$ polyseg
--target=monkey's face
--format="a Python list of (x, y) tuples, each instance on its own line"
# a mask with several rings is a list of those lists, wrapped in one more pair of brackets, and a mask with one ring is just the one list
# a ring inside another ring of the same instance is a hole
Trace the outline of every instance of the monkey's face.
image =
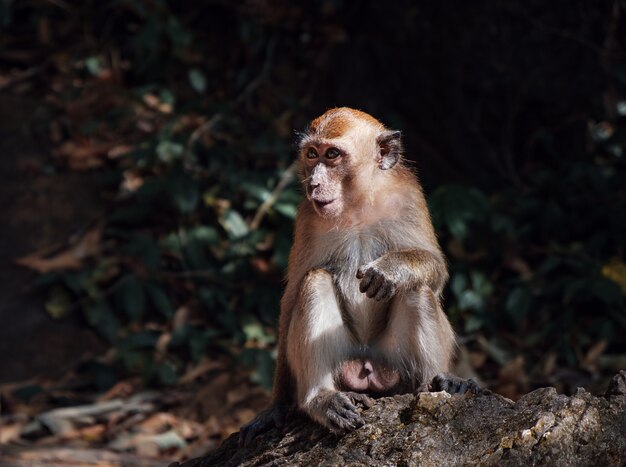
[(367, 114), (349, 108), (339, 108), (330, 110), (310, 123), (309, 128), (300, 143), (300, 157), (302, 172), (302, 180), (307, 197), (317, 214), (325, 218), (335, 218), (348, 213), (364, 213), (372, 204), (377, 192), (377, 184), (384, 186), (387, 182), (379, 174), (394, 167), (401, 155), (400, 133), (388, 130), (379, 122)]
[(301, 148), (301, 157), (303, 172), (303, 182), (307, 197), (318, 214), (323, 217), (335, 217), (341, 214), (345, 205), (345, 196), (344, 183), (350, 178), (347, 152), (333, 144), (311, 142)]

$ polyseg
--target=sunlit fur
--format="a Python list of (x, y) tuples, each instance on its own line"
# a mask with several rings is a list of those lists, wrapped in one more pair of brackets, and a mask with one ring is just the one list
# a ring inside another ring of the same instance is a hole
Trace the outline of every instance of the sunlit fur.
[[(401, 383), (389, 392), (411, 391), (439, 373), (447, 371), (454, 349), (454, 335), (440, 304), (440, 295), (447, 278), (445, 261), (437, 242), (421, 188), (414, 174), (404, 166), (400, 154), (389, 154), (380, 145), (380, 137), (389, 131), (379, 122), (363, 112), (346, 108), (332, 109), (313, 121), (300, 142), (301, 178), (307, 199), (300, 205), (296, 219), (294, 243), (290, 254), (286, 289), (281, 302), (278, 357), (273, 396), (273, 405), (284, 405), (292, 401), (312, 418), (335, 432), (359, 426), (338, 416), (334, 405), (342, 388), (338, 374), (341, 363), (352, 358), (372, 358), (396, 369), (400, 373)], [(362, 282), (356, 275), (369, 275), (385, 285), (384, 294), (371, 299), (358, 288)], [(342, 155), (336, 160), (327, 160), (322, 156), (331, 147), (339, 149)], [(314, 148), (320, 156), (314, 160), (306, 158), (309, 148)], [(399, 139), (393, 147), (397, 153), (401, 145)], [(318, 201), (334, 201), (326, 206)]]

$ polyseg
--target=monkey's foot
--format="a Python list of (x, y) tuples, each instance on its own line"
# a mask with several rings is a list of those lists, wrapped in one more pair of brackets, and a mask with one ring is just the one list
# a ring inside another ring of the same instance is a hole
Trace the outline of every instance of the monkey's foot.
[(357, 408), (357, 404), (361, 404), (366, 408), (373, 406), (373, 401), (365, 394), (354, 392), (329, 392), (318, 396), (317, 406), (314, 410), (317, 414), (311, 414), (313, 418), (321, 422), (332, 432), (336, 434), (342, 434), (360, 427), (365, 424)]
[(287, 405), (272, 405), (258, 414), (253, 420), (241, 427), (239, 435), (239, 445), (243, 447), (247, 446), (260, 434), (274, 427), (280, 427), (284, 424), (289, 408)]
[(464, 379), (449, 373), (438, 373), (429, 384), (421, 385), (418, 391), (423, 392), (433, 392), (444, 391), (450, 394), (463, 394), (470, 391), (473, 394), (477, 394), (481, 389), (477, 383), (472, 379)]

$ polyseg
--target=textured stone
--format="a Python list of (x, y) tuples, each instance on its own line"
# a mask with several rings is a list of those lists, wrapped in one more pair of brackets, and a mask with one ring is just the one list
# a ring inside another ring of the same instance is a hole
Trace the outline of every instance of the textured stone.
[(237, 433), (227, 439), (220, 448), (205, 457), (184, 462), (182, 467), (199, 467), (216, 465), (269, 466), (296, 465), (344, 466), (361, 465), (392, 466), (435, 465), (564, 465), (623, 465), (626, 461), (626, 395), (623, 390), (626, 380), (626, 372), (621, 372), (614, 379), (606, 395), (597, 397), (581, 389), (573, 396), (558, 395), (554, 388), (542, 388), (529, 393), (516, 403), (487, 391), (478, 395), (451, 396), (445, 393), (427, 393), (380, 398), (371, 409), (362, 412), (367, 425), (342, 437), (334, 436), (302, 416), (292, 419), (282, 431), (275, 429), (261, 436), (248, 448), (239, 449)]

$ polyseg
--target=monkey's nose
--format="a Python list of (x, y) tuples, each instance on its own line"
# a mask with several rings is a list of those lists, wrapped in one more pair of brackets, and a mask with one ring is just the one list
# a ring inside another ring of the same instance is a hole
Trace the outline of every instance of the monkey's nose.
[(315, 183), (311, 182), (309, 185), (310, 189), (313, 190), (316, 188), (318, 188), (320, 185), (320, 183)]

